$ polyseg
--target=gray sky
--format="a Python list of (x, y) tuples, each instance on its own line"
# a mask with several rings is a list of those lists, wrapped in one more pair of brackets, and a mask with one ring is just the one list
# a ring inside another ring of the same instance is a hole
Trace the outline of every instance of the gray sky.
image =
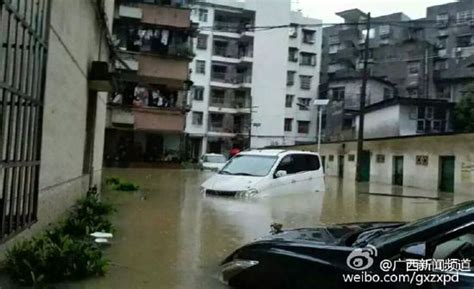
[(314, 18), (320, 19), (324, 22), (329, 23), (339, 23), (343, 21), (340, 17), (334, 14), (337, 12), (354, 8), (358, 8), (365, 12), (371, 12), (372, 17), (398, 12), (403, 12), (411, 18), (414, 19), (425, 17), (426, 11), (426, 7), (436, 5), (452, 2), (456, 0), (351, 0), (292, 0), (292, 5), (293, 9), (301, 9), (304, 15)]

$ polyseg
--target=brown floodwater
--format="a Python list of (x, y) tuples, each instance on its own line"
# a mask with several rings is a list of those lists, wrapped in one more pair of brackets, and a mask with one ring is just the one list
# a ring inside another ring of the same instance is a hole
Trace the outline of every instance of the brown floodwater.
[[(353, 181), (343, 181), (333, 178), (327, 178), (327, 189), (326, 193), (297, 194), (261, 199), (239, 199), (203, 196), (199, 191), (199, 186), (211, 173), (194, 170), (122, 169), (107, 169), (104, 177), (117, 176), (134, 182), (140, 185), (138, 193), (105, 191), (103, 197), (117, 205), (118, 211), (114, 217), (117, 230), (111, 247), (107, 249), (107, 254), (112, 263), (107, 276), (64, 285), (60, 288), (82, 289), (111, 288), (117, 289), (150, 288), (189, 289), (200, 288), (207, 289), (227, 288), (218, 281), (216, 274), (219, 262), (238, 247), (269, 232), (271, 222), (283, 223), (285, 228), (296, 227), (306, 227), (329, 223), (383, 220), (407, 221), (433, 214), (453, 204), (453, 198), (447, 195), (406, 188), (395, 188), (388, 186), (375, 184), (355, 186)], [(425, 199), (372, 195), (377, 194), (413, 195), (429, 197), (433, 199)]]

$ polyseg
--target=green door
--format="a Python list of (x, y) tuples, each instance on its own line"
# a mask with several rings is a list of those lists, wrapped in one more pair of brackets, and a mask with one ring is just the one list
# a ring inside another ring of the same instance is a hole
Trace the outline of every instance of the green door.
[(363, 151), (361, 161), (361, 182), (369, 182), (370, 180), (370, 151)]
[(402, 186), (403, 184), (403, 156), (394, 156), (393, 159), (393, 184), (396, 185)]
[(455, 161), (455, 157), (453, 156), (440, 156), (440, 180), (439, 189), (444, 192), (454, 192), (454, 187)]

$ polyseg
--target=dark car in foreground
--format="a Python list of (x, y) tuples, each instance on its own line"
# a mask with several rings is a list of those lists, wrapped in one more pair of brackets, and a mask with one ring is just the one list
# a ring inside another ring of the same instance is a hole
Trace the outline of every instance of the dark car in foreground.
[[(220, 269), (220, 279), (232, 287), (239, 288), (289, 288), (293, 289), (304, 288), (332, 289), (355, 288), (452, 288), (461, 289), (474, 288), (474, 216), (474, 201), (460, 204), (436, 215), (421, 219), (411, 223), (397, 223), (377, 222), (342, 224), (324, 227), (296, 229), (280, 231), (239, 248), (222, 262)], [(449, 267), (449, 260), (459, 265)], [(425, 264), (414, 269), (413, 264)], [(359, 279), (348, 279), (357, 275)]]

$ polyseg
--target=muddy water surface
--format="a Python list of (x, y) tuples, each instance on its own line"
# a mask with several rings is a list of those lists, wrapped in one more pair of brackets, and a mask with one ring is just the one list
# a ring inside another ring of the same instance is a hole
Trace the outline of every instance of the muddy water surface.
[(140, 185), (140, 191), (134, 193), (105, 191), (104, 197), (117, 205), (118, 212), (114, 217), (117, 230), (113, 245), (107, 250), (107, 254), (112, 261), (110, 271), (105, 277), (90, 279), (79, 283), (67, 284), (65, 288), (81, 289), (112, 288), (116, 289), (149, 288), (189, 289), (200, 288), (206, 289), (227, 288), (216, 279), (216, 270), (219, 262), (239, 246), (268, 233), (272, 222), (282, 223), (286, 227), (306, 227), (326, 223), (349, 222), (377, 220), (409, 220), (430, 215), (453, 204), (449, 197), (443, 196), (441, 200), (392, 197), (369, 194), (374, 192), (388, 194), (424, 195), (431, 197), (439, 197), (437, 193), (422, 192), (379, 185), (364, 185), (356, 187), (352, 181), (343, 181), (327, 178), (327, 192), (312, 194), (296, 194), (258, 200), (248, 200), (202, 196), (199, 192), (199, 186), (211, 174), (193, 170), (121, 169), (105, 170), (105, 176), (116, 176), (133, 181)]

